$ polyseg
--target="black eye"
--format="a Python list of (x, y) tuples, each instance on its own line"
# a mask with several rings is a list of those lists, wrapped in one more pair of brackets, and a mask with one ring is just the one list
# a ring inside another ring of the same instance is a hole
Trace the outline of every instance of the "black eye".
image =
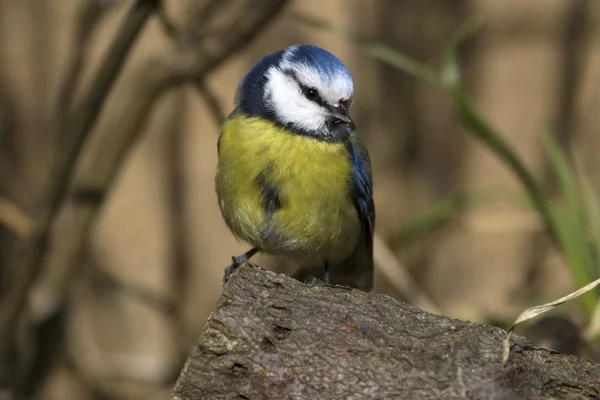
[(305, 88), (303, 91), (304, 95), (310, 100), (314, 100), (312, 101), (318, 100), (319, 96), (317, 89), (310, 87), (309, 88)]

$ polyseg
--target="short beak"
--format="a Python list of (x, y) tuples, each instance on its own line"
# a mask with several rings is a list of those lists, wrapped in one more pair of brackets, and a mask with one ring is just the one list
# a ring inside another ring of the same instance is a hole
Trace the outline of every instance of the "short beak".
[(352, 126), (353, 122), (349, 115), (347, 108), (342, 105), (334, 106), (330, 107), (332, 121), (335, 125), (341, 123)]

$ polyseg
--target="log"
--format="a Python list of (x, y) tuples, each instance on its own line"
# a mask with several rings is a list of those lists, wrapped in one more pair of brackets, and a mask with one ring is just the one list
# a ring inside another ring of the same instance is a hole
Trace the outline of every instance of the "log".
[(514, 337), (511, 344), (511, 357), (506, 367), (501, 366), (503, 330), (492, 326), (457, 320), (431, 314), (383, 295), (366, 293), (345, 287), (319, 284), (309, 285), (246, 263), (234, 273), (185, 364), (172, 393), (171, 400), (222, 399), (369, 399), (449, 400), (458, 399), (483, 400), (600, 399), (600, 366), (587, 360), (532, 346), (524, 337)]

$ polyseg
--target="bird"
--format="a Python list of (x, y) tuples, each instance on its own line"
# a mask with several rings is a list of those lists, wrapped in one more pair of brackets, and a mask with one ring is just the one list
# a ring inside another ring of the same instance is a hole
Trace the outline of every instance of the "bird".
[(238, 240), (248, 243), (252, 247), (242, 255), (232, 257), (232, 264), (225, 268), (223, 286), (238, 267), (259, 252), (288, 258), (322, 274), (322, 278), (313, 276), (319, 283), (347, 285), (369, 292), (373, 285), (373, 239), (375, 220), (371, 163), (368, 151), (350, 116), (350, 109), (354, 99), (353, 79), (344, 64), (329, 51), (313, 45), (294, 45), (262, 57), (240, 80), (234, 98), (234, 108), (223, 124), (217, 145), (218, 159), (215, 183), (219, 207), (225, 223)]

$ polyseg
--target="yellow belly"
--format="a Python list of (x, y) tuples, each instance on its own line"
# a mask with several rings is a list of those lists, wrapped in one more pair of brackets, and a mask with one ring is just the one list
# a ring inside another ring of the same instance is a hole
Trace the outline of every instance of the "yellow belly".
[[(225, 123), (221, 137), (216, 185), (220, 207), (226, 223), (237, 237), (268, 253), (281, 254), (310, 262), (343, 260), (353, 251), (360, 236), (361, 226), (350, 195), (351, 179), (351, 166), (343, 143), (327, 143), (286, 131), (263, 119), (237, 116)], [(283, 200), (281, 209), (271, 213), (265, 211), (261, 197), (261, 190), (255, 183), (255, 177), (268, 166), (270, 171), (270, 179), (278, 189)]]

